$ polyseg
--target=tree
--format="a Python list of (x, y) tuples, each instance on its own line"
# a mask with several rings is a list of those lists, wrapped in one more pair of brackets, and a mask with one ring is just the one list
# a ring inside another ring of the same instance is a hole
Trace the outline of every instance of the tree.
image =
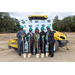
[(53, 28), (54, 30), (65, 31), (71, 32), (75, 31), (75, 16), (70, 16), (66, 17), (61, 20), (59, 20), (57, 15), (56, 15), (53, 21)]
[(20, 25), (19, 21), (15, 18), (10, 17), (9, 13), (1, 12), (0, 13), (0, 32), (17, 32), (20, 28), (19, 29)]

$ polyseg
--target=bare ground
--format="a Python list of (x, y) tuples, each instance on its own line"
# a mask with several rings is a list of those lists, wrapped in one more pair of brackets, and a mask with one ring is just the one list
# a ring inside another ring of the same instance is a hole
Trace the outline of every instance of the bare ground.
[(8, 33), (0, 34), (0, 62), (75, 62), (75, 33), (74, 32), (72, 33), (67, 33), (67, 38), (69, 41), (68, 46), (69, 50), (66, 49), (66, 47), (61, 48), (60, 47), (58, 51), (54, 53), (54, 57), (52, 58), (48, 57), (47, 59), (47, 57), (43, 58), (40, 57), (38, 60), (35, 56), (34, 54), (31, 58), (28, 58), (28, 57), (24, 59), (22, 56), (18, 56), (17, 50), (16, 52), (14, 49), (9, 49), (8, 46), (8, 41), (10, 38), (11, 37), (15, 38), (16, 37), (16, 33)]

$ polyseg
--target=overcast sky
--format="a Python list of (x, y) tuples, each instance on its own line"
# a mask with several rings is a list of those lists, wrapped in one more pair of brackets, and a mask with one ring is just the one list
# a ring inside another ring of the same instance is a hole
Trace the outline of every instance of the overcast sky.
[(19, 20), (26, 19), (24, 20), (28, 19), (28, 16), (31, 15), (47, 15), (49, 19), (54, 19), (55, 16), (58, 15), (59, 19), (63, 19), (63, 18), (68, 16), (75, 15), (75, 12), (7, 12), (9, 13), (11, 17), (17, 18)]

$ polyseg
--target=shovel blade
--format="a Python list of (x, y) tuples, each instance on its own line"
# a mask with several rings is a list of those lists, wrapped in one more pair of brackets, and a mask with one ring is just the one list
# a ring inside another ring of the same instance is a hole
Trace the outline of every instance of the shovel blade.
[(36, 58), (39, 58), (40, 56), (40, 54), (36, 54)]
[(29, 59), (31, 57), (31, 53), (29, 53), (28, 55)]
[(24, 53), (22, 54), (23, 58), (26, 58), (26, 53)]
[(50, 56), (49, 55), (49, 52), (46, 52), (46, 57)]
[(44, 53), (41, 53), (41, 57), (44, 58)]

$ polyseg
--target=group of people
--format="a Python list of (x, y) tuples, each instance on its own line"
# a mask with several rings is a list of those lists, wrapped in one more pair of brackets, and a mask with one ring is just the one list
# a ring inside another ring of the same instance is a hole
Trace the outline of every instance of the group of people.
[[(25, 42), (25, 37), (26, 37), (28, 44), (28, 53), (29, 51), (29, 43), (30, 45), (30, 52), (33, 56), (33, 45), (35, 49), (35, 54), (37, 54), (37, 42), (38, 44), (38, 49), (40, 46), (41, 53), (44, 53), (45, 55), (46, 51), (45, 46), (47, 43), (48, 41), (49, 45), (48, 49), (49, 53), (49, 56), (52, 57), (54, 56), (54, 52), (53, 47), (54, 49), (54, 44), (55, 40), (54, 39), (54, 35), (53, 31), (51, 31), (49, 26), (45, 27), (47, 28), (47, 32), (44, 32), (44, 27), (41, 27), (41, 31), (39, 34), (39, 30), (37, 26), (35, 29), (35, 33), (32, 32), (32, 28), (29, 28), (29, 32), (26, 34), (24, 30), (23, 32), (23, 26), (20, 26), (20, 31), (17, 32), (17, 34), (18, 40), (17, 38), (18, 52), (19, 56), (21, 56), (21, 49), (22, 51), (22, 55), (23, 53), (23, 42), (26, 43)], [(24, 41), (23, 41), (22, 40), (22, 36), (25, 36), (23, 37), (24, 39)], [(30, 36), (29, 37), (29, 35), (30, 35)], [(29, 40), (29, 38), (30, 38), (30, 39)], [(25, 45), (24, 44), (24, 46), (25, 46)], [(42, 46), (43, 46), (44, 47), (42, 47)], [(43, 51), (42, 49), (43, 48)]]

